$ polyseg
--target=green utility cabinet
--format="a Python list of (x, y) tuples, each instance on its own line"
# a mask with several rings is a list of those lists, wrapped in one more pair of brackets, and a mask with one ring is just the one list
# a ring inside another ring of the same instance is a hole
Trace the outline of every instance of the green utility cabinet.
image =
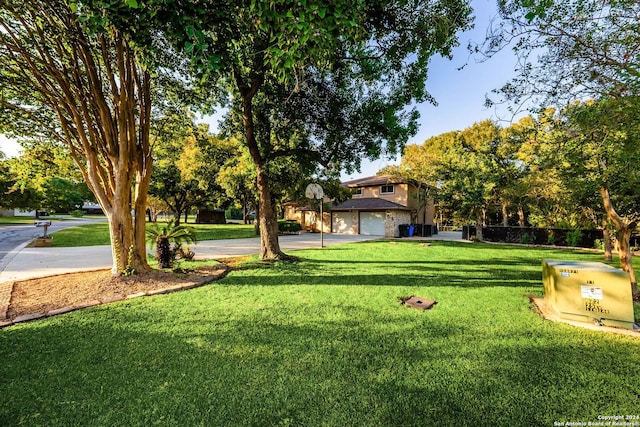
[(544, 299), (546, 306), (556, 312), (559, 317), (568, 320), (586, 322), (629, 329), (634, 329), (634, 321), (633, 302), (629, 277), (628, 273), (602, 263), (559, 260), (543, 260), (542, 264), (544, 292)]

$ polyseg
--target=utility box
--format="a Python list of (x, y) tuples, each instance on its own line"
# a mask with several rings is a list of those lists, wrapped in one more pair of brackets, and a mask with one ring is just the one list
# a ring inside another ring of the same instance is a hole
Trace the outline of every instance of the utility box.
[(557, 313), (559, 317), (568, 320), (595, 323), (606, 326), (634, 329), (634, 319), (633, 302), (629, 277), (628, 273), (602, 263), (558, 260), (543, 260), (542, 265), (545, 304)]

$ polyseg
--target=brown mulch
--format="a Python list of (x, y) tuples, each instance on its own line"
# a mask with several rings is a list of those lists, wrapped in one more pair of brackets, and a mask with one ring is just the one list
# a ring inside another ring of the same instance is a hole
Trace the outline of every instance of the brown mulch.
[(45, 314), (53, 310), (69, 307), (79, 307), (92, 304), (109, 302), (123, 299), (133, 294), (146, 293), (167, 289), (188, 288), (210, 282), (224, 275), (228, 269), (224, 264), (216, 266), (199, 267), (196, 271), (186, 274), (158, 271), (143, 273), (128, 277), (113, 277), (110, 269), (65, 274), (14, 282), (10, 301), (5, 320), (12, 321), (17, 317), (39, 313)]

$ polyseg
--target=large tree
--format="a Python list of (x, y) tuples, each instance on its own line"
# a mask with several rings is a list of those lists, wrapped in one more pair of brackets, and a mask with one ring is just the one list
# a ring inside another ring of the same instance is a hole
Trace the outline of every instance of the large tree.
[[(571, 0), (559, 2), (522, 0), (501, 0), (502, 25), (488, 39), (486, 48), (489, 54), (512, 43), (523, 65), (515, 79), (498, 91), (507, 101), (520, 105), (526, 100), (535, 99), (544, 106), (553, 105), (563, 108), (577, 101), (588, 99), (599, 100), (595, 108), (599, 114), (610, 115), (596, 120), (591, 116), (586, 132), (594, 136), (602, 137), (600, 148), (605, 154), (610, 148), (616, 151), (625, 148), (622, 140), (611, 137), (609, 125), (617, 121), (625, 128), (622, 132), (636, 134), (629, 124), (634, 122), (627, 117), (627, 123), (620, 122), (620, 109), (611, 105), (635, 106), (635, 100), (640, 94), (640, 39), (637, 35), (640, 31), (640, 3), (635, 0), (604, 1), (600, 0)], [(608, 216), (615, 225), (620, 238), (627, 236), (625, 221), (620, 220), (611, 187), (600, 191), (603, 206)], [(635, 276), (631, 273), (632, 286), (636, 294)], [(619, 256), (624, 260), (628, 256), (622, 251)], [(626, 266), (623, 260), (623, 268), (627, 271), (632, 265)], [(620, 244), (622, 248), (628, 245), (627, 241)], [(621, 175), (616, 178), (623, 181), (625, 176)], [(530, 60), (536, 54), (537, 61)], [(581, 126), (586, 126), (587, 122), (583, 121)], [(606, 104), (608, 108), (598, 108)]]
[(630, 99), (610, 99), (574, 105), (564, 112), (566, 135), (561, 149), (565, 179), (574, 190), (592, 197), (600, 194), (607, 216), (616, 228), (621, 268), (630, 274), (631, 283), (634, 296), (639, 297), (637, 281), (633, 267), (630, 240), (631, 234), (636, 230), (640, 216), (640, 172), (637, 166), (640, 162), (640, 99), (636, 98)]
[[(307, 154), (299, 161), (311, 161), (358, 168), (360, 157), (374, 158), (385, 151), (395, 152), (416, 129), (417, 114), (402, 111), (414, 102), (430, 99), (425, 86), (429, 58), (437, 53), (448, 55), (456, 42), (456, 31), (468, 27), (470, 10), (466, 0), (443, 0), (381, 1), (343, 0), (329, 3), (317, 0), (291, 1), (278, 2), (248, 1), (219, 4), (184, 3), (180, 20), (166, 20), (169, 37), (191, 57), (193, 64), (209, 82), (226, 84), (236, 110), (241, 114), (243, 139), (254, 163), (259, 200), (258, 207), (261, 238), (261, 258), (276, 259), (286, 257), (280, 249), (277, 237), (277, 223), (271, 196), (272, 179), (269, 163), (280, 157)], [(300, 129), (300, 135), (293, 135), (294, 129), (286, 120), (301, 101), (317, 107), (310, 123)], [(319, 96), (320, 89), (342, 101), (336, 110)], [(277, 135), (277, 126), (287, 134), (286, 138)], [(343, 102), (348, 96), (353, 102), (351, 106)]]
[[(145, 246), (145, 218), (146, 196), (151, 174), (152, 161), (149, 140), (149, 129), (151, 106), (151, 74), (140, 66), (132, 44), (125, 33), (105, 19), (79, 19), (84, 3), (59, 0), (26, 1), (22, 0), (2, 0), (0, 19), (0, 123), (9, 127), (14, 134), (36, 138), (43, 138), (65, 144), (87, 183), (109, 219), (114, 275), (129, 266), (139, 270), (148, 269)], [(129, 7), (123, 4), (122, 8), (134, 18)], [(139, 25), (141, 33), (145, 21), (141, 19)]]

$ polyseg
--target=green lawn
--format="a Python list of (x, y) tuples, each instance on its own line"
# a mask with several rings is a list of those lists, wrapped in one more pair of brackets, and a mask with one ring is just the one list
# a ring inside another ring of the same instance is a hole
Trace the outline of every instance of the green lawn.
[(35, 220), (33, 217), (22, 217), (18, 216), (10, 217), (4, 217), (0, 216), (0, 225), (6, 225), (25, 224), (29, 224), (33, 225)]
[[(600, 260), (597, 254), (517, 247), (437, 242), (426, 248), (413, 241), (385, 241), (346, 245), (295, 252), (302, 260), (235, 271), (218, 283), (179, 293), (120, 302), (0, 330), (0, 425), (177, 426), (553, 426), (555, 422), (596, 422), (599, 415), (640, 415), (640, 338), (601, 333), (541, 320), (530, 308), (526, 294), (542, 295), (541, 259)], [(401, 306), (396, 298), (414, 294), (439, 301), (431, 311), (423, 312)]]
[[(0, 216), (0, 225), (28, 224), (33, 225), (35, 220), (35, 217), (20, 217), (22, 216), (4, 217)], [(95, 219), (102, 218), (106, 218), (102, 215), (86, 215), (80, 218), (76, 218), (66, 214), (64, 215), (53, 215), (41, 218), (41, 220), (49, 220), (53, 222), (60, 221), (65, 221), (81, 219), (82, 218), (86, 219), (95, 218)]]
[[(99, 245), (109, 245), (110, 243), (108, 224), (106, 223), (96, 223), (83, 225), (62, 230), (52, 233), (54, 247), (88, 246)], [(193, 228), (199, 241), (256, 237), (255, 230), (253, 225), (228, 224), (185, 224)], [(150, 223), (146, 223), (148, 228), (154, 225)]]

